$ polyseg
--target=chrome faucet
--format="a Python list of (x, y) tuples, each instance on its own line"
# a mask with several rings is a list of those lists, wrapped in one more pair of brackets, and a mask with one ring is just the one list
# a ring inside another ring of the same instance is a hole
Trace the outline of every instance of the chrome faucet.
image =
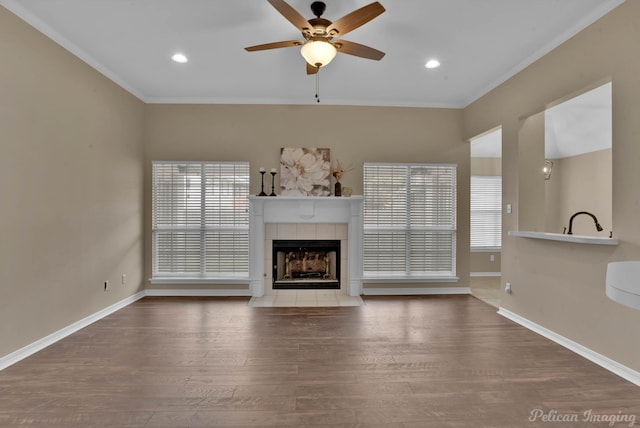
[(602, 226), (599, 223), (595, 215), (585, 211), (581, 211), (572, 215), (570, 219), (569, 225), (569, 229), (567, 233), (569, 235), (573, 234), (572, 231), (572, 224), (575, 217), (582, 214), (589, 215), (594, 220), (596, 228), (598, 232), (603, 230)]

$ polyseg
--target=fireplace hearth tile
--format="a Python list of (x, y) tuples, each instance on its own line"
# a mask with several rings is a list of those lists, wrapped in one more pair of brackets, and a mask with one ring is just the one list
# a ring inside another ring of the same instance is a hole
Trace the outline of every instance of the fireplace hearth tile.
[(295, 307), (296, 305), (296, 300), (294, 296), (293, 298), (286, 296), (288, 297), (282, 297), (282, 296), (276, 298), (273, 303), (274, 308), (275, 307)]
[(358, 296), (341, 296), (343, 295), (339, 296), (339, 305), (342, 306), (363, 306), (365, 305), (363, 300)]
[(249, 302), (249, 306), (254, 307), (329, 307), (352, 306), (364, 306), (363, 300), (358, 296), (348, 296), (342, 293), (338, 290), (275, 290), (276, 294), (267, 295), (260, 297), (252, 297)]
[(320, 306), (340, 306), (338, 298), (335, 295), (331, 296), (324, 295), (322, 296), (318, 296), (317, 302), (319, 307)]

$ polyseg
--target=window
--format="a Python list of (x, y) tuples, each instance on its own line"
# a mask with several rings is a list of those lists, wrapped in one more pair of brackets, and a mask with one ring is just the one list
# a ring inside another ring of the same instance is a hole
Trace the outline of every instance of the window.
[(471, 208), (470, 219), (471, 223), (470, 240), (472, 250), (499, 250), (501, 247), (501, 232), (502, 176), (471, 176)]
[(363, 251), (364, 273), (366, 277), (414, 278), (423, 279), (456, 277), (456, 165), (364, 163), (364, 230)]
[(202, 279), (241, 277), (247, 278), (249, 274), (249, 220), (248, 207), (249, 185), (249, 164), (226, 162), (153, 162), (152, 257), (154, 279), (171, 278)]

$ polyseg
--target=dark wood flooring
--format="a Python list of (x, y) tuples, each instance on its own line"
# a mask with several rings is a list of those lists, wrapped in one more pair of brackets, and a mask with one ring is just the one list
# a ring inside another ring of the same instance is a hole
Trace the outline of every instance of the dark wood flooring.
[[(145, 298), (0, 372), (0, 426), (79, 427), (416, 427), (595, 427), (640, 425), (640, 388), (620, 378), (556, 344), (496, 314), (496, 309), (470, 296), (391, 297), (366, 298), (366, 307), (249, 308), (246, 299), (216, 298)], [(538, 408), (538, 419), (530, 420)]]

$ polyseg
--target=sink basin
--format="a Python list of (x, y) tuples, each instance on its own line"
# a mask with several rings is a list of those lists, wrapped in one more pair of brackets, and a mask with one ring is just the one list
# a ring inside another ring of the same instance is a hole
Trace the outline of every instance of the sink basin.
[(624, 262), (612, 262), (608, 264), (606, 278), (606, 294), (611, 300), (629, 307), (640, 310), (640, 261), (626, 261)]

